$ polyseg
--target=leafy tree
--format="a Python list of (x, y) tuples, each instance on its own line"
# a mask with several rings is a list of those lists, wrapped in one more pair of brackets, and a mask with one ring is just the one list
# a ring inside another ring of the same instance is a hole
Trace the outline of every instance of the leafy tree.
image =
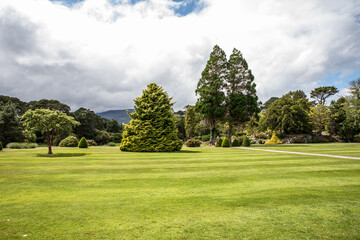
[(261, 107), (261, 110), (265, 110), (268, 109), (269, 106), (275, 101), (279, 99), (279, 97), (272, 97), (266, 101)]
[(311, 123), (316, 134), (320, 135), (326, 128), (328, 126), (330, 118), (330, 110), (325, 106), (321, 104), (319, 104), (315, 107), (311, 107), (310, 114)]
[(297, 90), (295, 91), (291, 91), (288, 93), (293, 99), (298, 100), (304, 98), (302, 99), (307, 99), (307, 95), (301, 90)]
[(96, 130), (97, 135), (95, 136), (95, 140), (98, 145), (103, 145), (109, 143), (111, 140), (111, 136), (108, 132), (104, 131)]
[(97, 115), (92, 111), (90, 109), (80, 108), (71, 114), (75, 119), (77, 121), (81, 124), (74, 128), (74, 133), (79, 137), (84, 137), (87, 139), (94, 139), (97, 135), (97, 130), (103, 130), (105, 129), (104, 122), (108, 121), (106, 120), (105, 120), (101, 117)]
[(338, 93), (338, 89), (336, 87), (332, 86), (325, 86), (323, 87), (319, 87), (314, 89), (310, 94), (311, 98), (316, 99), (316, 101), (320, 104), (325, 105), (325, 102), (327, 98)]
[(4, 145), (11, 142), (20, 142), (24, 140), (24, 137), (22, 133), (22, 127), (18, 117), (18, 109), (17, 109), (15, 104), (10, 101), (4, 104), (0, 104), (0, 141), (2, 141)]
[(10, 102), (14, 104), (18, 115), (21, 115), (26, 112), (26, 105), (27, 103), (22, 101), (15, 97), (11, 97), (2, 95), (0, 95), (0, 106), (4, 106), (6, 103)]
[(358, 80), (354, 80), (350, 82), (350, 84), (349, 88), (350, 92), (356, 99), (360, 99), (360, 78), (356, 79)]
[(39, 109), (34, 110), (28, 110), (21, 118), (27, 128), (35, 131), (39, 131), (44, 134), (45, 134), (48, 147), (48, 154), (52, 154), (52, 148), (53, 142), (57, 136), (64, 132), (70, 132), (73, 126), (79, 125), (79, 123), (73, 119), (75, 118), (69, 116), (64, 113), (57, 111), (59, 110)]
[(224, 86), (227, 75), (227, 61), (225, 53), (219, 46), (215, 45), (205, 68), (203, 71), (200, 79), (197, 86), (196, 93), (199, 97), (195, 107), (197, 112), (199, 112), (205, 119), (211, 130), (211, 142), (214, 146), (215, 140), (215, 129), (217, 122), (223, 119), (225, 115), (224, 100), (225, 102), (225, 95), (223, 91)]
[(330, 113), (330, 117), (329, 121), (328, 130), (331, 135), (339, 135), (341, 124), (345, 121), (346, 117), (346, 113), (344, 107), (344, 106), (347, 101), (347, 99), (343, 97), (341, 97), (336, 101), (331, 101), (331, 103), (329, 107)]
[(54, 100), (42, 99), (38, 101), (32, 101), (27, 104), (27, 109), (35, 110), (36, 109), (43, 109), (58, 110), (59, 112), (66, 113), (68, 116), (70, 112), (70, 107), (67, 105), (62, 103), (57, 100)]
[(106, 131), (110, 133), (121, 133), (123, 129), (122, 125), (119, 124), (117, 120), (113, 119), (112, 120), (106, 121)]
[(244, 123), (250, 120), (251, 117), (257, 115), (260, 111), (259, 107), (257, 102), (258, 98), (256, 94), (256, 85), (254, 82), (254, 77), (251, 72), (246, 61), (239, 50), (234, 49), (230, 57), (228, 64), (228, 75), (226, 79), (226, 86), (225, 84), (226, 92), (226, 119), (228, 123), (228, 139), (231, 143), (233, 127), (240, 124)]
[(200, 117), (198, 113), (196, 113), (195, 108), (194, 106), (188, 106), (186, 110), (185, 117), (185, 126), (186, 136), (187, 138), (191, 138), (195, 136), (195, 130), (196, 126), (200, 121)]
[(167, 92), (164, 91), (163, 88), (154, 83), (150, 83), (143, 92), (142, 96), (135, 99), (135, 107), (134, 105), (135, 112), (130, 114), (131, 119), (130, 123), (126, 125), (123, 134), (123, 139), (119, 148), (123, 151), (142, 152), (160, 152), (179, 151), (182, 146), (182, 141), (178, 139), (176, 125), (174, 115), (171, 107), (175, 104), (170, 102), (172, 98), (169, 98)]
[(279, 99), (272, 103), (267, 110), (264, 116), (261, 120), (262, 130), (269, 129), (273, 131), (277, 131), (282, 132), (286, 134), (299, 133), (307, 133), (311, 132), (312, 128), (310, 122), (309, 114), (311, 103), (306, 100), (305, 98), (295, 99), (291, 93), (286, 94)]
[(1, 140), (0, 143), (0, 151), (2, 151), (3, 147)]
[(185, 122), (185, 112), (180, 110), (174, 113), (176, 122), (176, 127), (178, 131), (178, 138), (184, 140), (186, 139)]

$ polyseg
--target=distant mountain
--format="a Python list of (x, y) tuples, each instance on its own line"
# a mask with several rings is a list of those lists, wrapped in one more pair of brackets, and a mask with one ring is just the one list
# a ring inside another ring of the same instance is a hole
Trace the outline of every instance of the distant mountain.
[(96, 114), (102, 117), (110, 120), (114, 119), (118, 121), (119, 123), (120, 124), (125, 123), (125, 124), (129, 123), (131, 119), (130, 118), (127, 112), (127, 110), (131, 113), (135, 112), (134, 111), (134, 109), (129, 109), (125, 110), (111, 110), (103, 112), (97, 113)]

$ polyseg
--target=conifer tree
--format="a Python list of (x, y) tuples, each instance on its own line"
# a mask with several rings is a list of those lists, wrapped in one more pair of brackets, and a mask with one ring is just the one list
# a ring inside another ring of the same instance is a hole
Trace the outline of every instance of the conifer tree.
[(194, 137), (195, 131), (195, 127), (198, 122), (200, 122), (199, 116), (198, 116), (199, 114), (195, 112), (195, 107), (193, 106), (188, 106), (186, 110), (185, 119), (185, 125), (186, 137), (189, 138), (190, 138)]
[(78, 144), (78, 148), (88, 148), (88, 144), (85, 137), (82, 137), (79, 142)]
[(256, 94), (256, 85), (254, 82), (254, 77), (250, 69), (248, 69), (248, 65), (246, 61), (243, 57), (241, 52), (234, 48), (228, 62), (228, 74), (226, 80), (226, 87), (225, 85), (226, 93), (226, 119), (229, 125), (228, 138), (231, 144), (232, 132), (233, 128), (235, 125), (243, 123), (250, 120), (250, 118), (260, 112), (257, 102), (258, 98)]
[(135, 112), (133, 113), (129, 113), (131, 119), (130, 123), (124, 126), (123, 138), (119, 149), (123, 151), (140, 152), (162, 152), (179, 151), (182, 146), (182, 141), (178, 139), (175, 118), (172, 109), (173, 104), (168, 96), (167, 92), (164, 91), (163, 88), (154, 83), (147, 85), (147, 89), (143, 90), (143, 95), (134, 100), (135, 104), (134, 106)]
[(211, 136), (210, 140), (213, 145), (215, 144), (215, 129), (217, 122), (223, 119), (225, 115), (224, 100), (225, 102), (225, 95), (223, 91), (226, 75), (227, 77), (227, 61), (225, 53), (218, 45), (215, 45), (205, 68), (203, 71), (200, 79), (197, 86), (196, 93), (199, 97), (196, 104), (196, 110), (203, 116), (210, 127), (211, 131)]

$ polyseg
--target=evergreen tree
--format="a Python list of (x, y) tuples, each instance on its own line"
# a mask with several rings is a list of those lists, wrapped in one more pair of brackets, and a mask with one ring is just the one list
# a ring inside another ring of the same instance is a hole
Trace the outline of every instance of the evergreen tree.
[(182, 141), (177, 138), (177, 130), (174, 115), (171, 107), (175, 104), (170, 102), (172, 98), (169, 98), (167, 93), (159, 86), (154, 83), (147, 85), (147, 89), (143, 90), (143, 95), (134, 100), (135, 104), (134, 108), (135, 112), (130, 114), (131, 120), (129, 124), (125, 125), (123, 135), (123, 139), (119, 148), (123, 151), (142, 152), (160, 152), (179, 151), (182, 146)]
[(223, 119), (225, 115), (224, 100), (225, 102), (225, 95), (223, 91), (225, 80), (227, 76), (227, 61), (225, 53), (219, 46), (215, 45), (205, 68), (203, 71), (200, 79), (197, 86), (196, 93), (199, 97), (196, 104), (196, 111), (200, 113), (205, 119), (211, 130), (211, 142), (214, 146), (215, 142), (215, 129), (217, 122)]
[(332, 86), (326, 86), (322, 87), (319, 87), (314, 89), (310, 94), (311, 98), (316, 99), (319, 104), (325, 105), (325, 102), (327, 98), (338, 93), (338, 89), (336, 87)]
[(256, 116), (260, 111), (259, 107), (257, 102), (258, 98), (256, 94), (256, 85), (254, 82), (254, 77), (251, 72), (246, 61), (239, 50), (235, 49), (234, 48), (228, 63), (228, 75), (225, 90), (226, 88), (226, 111), (227, 109), (226, 118), (229, 126), (228, 131), (228, 138), (231, 145), (233, 126), (249, 121), (252, 116)]

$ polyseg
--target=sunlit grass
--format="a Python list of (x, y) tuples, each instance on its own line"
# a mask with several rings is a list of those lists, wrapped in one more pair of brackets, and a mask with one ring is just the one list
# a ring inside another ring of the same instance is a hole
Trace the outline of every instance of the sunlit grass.
[[(264, 152), (240, 149), (204, 148), (185, 148), (179, 153), (138, 153), (120, 152), (118, 147), (96, 147), (87, 149), (54, 148), (54, 156), (46, 155), (46, 148), (31, 150), (5, 150), (0, 153), (0, 239), (17, 239), (21, 238), (38, 239), (360, 239), (360, 161), (352, 159), (340, 159), (323, 157)], [(309, 145), (286, 145), (270, 147), (279, 150), (299, 151), (352, 156), (360, 156), (360, 144), (313, 144)]]

